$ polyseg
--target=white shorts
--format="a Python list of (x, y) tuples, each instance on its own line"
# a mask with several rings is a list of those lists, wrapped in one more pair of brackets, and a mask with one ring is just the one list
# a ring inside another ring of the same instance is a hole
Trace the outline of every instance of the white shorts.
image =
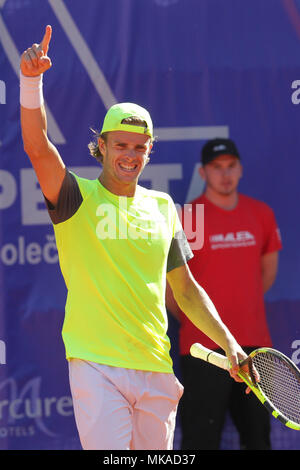
[(177, 379), (174, 374), (160, 373), (113, 367), (72, 358), (69, 362), (70, 384), (76, 422), (82, 447), (86, 450), (172, 450), (178, 403), (183, 393), (183, 387)]

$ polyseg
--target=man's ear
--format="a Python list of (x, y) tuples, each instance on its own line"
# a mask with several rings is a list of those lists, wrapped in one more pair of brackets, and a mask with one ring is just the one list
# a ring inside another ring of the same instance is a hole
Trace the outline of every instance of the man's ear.
[(103, 138), (99, 137), (98, 140), (98, 144), (99, 150), (102, 156), (104, 157), (106, 154), (106, 144)]
[(150, 143), (148, 151), (148, 158), (150, 158), (150, 155), (153, 147), (153, 143)]
[(200, 166), (198, 169), (199, 174), (201, 178), (205, 181), (206, 181), (206, 174), (203, 166)]
[(240, 175), (241, 179), (243, 176), (243, 168), (242, 164), (240, 164), (241, 170), (240, 169), (241, 173), (241, 177)]
[(150, 143), (147, 153), (146, 161), (145, 162), (145, 166), (149, 163), (150, 159), (150, 155), (153, 147), (153, 143)]

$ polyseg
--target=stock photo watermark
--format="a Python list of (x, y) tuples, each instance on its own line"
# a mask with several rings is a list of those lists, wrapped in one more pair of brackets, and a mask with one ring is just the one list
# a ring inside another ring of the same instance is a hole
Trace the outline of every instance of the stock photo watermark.
[(145, 208), (144, 214), (141, 210), (135, 211), (135, 208), (130, 208), (130, 213), (128, 212), (126, 198), (120, 201), (120, 205), (118, 209), (113, 204), (101, 204), (97, 207), (96, 216), (100, 219), (96, 226), (96, 234), (98, 239), (103, 240), (108, 239), (112, 240), (117, 239), (129, 239), (134, 240), (143, 239), (148, 241), (165, 239), (169, 238), (170, 232), (173, 232), (173, 236), (177, 239), (186, 237), (190, 245), (191, 249), (199, 250), (203, 247), (204, 241), (204, 204), (197, 204), (193, 211), (192, 204), (186, 204), (182, 207), (178, 205), (176, 208), (179, 222), (184, 221), (184, 234), (179, 224), (177, 228), (172, 226), (174, 222), (170, 218), (170, 208), (167, 203), (162, 205), (152, 211)]
[(2, 80), (0, 80), (0, 104), (6, 104), (6, 85), (4, 81)]

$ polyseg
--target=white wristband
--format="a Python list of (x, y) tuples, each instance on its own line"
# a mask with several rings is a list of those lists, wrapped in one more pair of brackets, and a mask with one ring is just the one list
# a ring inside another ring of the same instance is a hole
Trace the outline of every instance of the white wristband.
[(43, 74), (35, 77), (24, 76), (20, 71), (20, 104), (25, 108), (31, 109), (35, 109), (40, 108), (44, 104), (43, 91)]

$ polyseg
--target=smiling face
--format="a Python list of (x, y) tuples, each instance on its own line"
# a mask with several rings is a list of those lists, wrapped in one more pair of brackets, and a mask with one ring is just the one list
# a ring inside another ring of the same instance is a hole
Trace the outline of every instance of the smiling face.
[(100, 176), (100, 182), (111, 192), (118, 195), (130, 196), (134, 195), (138, 179), (145, 166), (149, 160), (149, 155), (152, 148), (152, 143), (150, 137), (146, 135), (131, 132), (119, 131), (107, 132), (107, 137), (104, 141), (101, 137), (98, 142), (99, 148), (103, 158), (102, 164), (103, 170)]

